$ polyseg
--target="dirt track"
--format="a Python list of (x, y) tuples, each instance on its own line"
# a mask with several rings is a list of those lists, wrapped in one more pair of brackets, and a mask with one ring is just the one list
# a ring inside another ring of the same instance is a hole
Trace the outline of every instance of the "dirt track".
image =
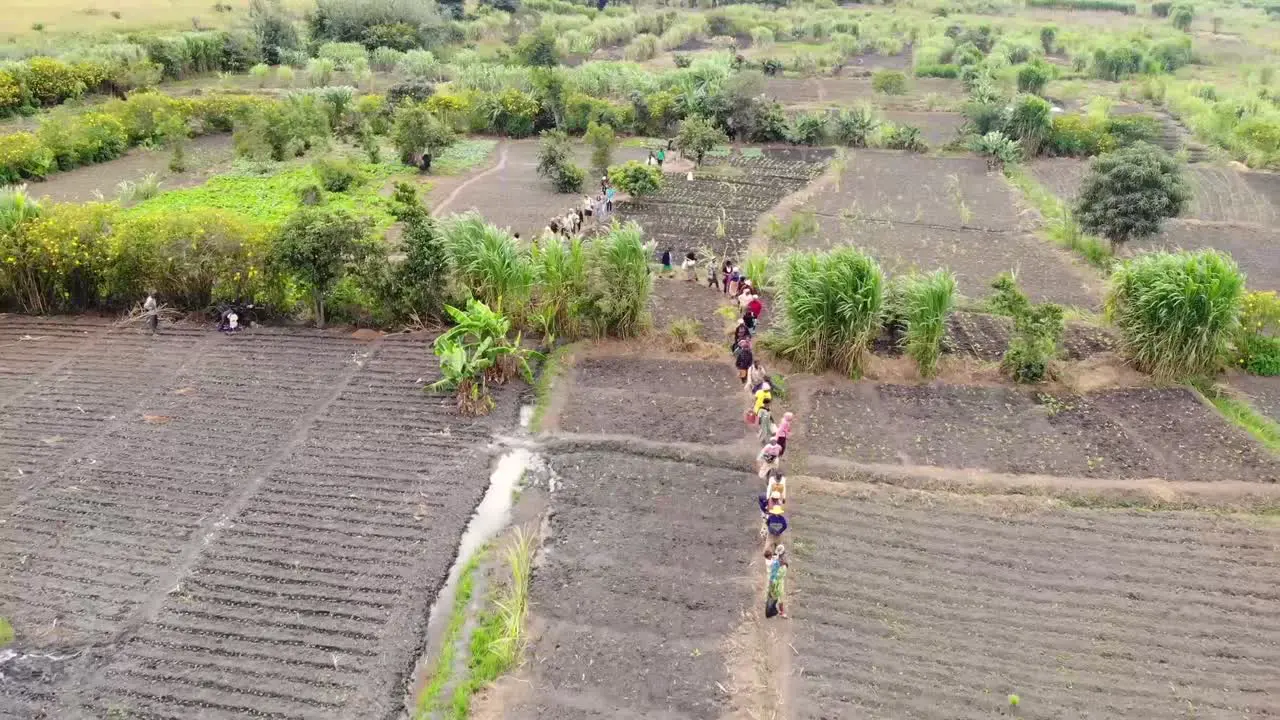
[(229, 339), (203, 328), (168, 328), (157, 338), (84, 320), (69, 322), (0, 317), (0, 458), (5, 502), (0, 517), (0, 614), (13, 620), (20, 652), (66, 656), (55, 664), (28, 655), (7, 663), (0, 689), (0, 717), (252, 717), (392, 718), (401, 706), (403, 682), (419, 649), (427, 609), (450, 564), (463, 527), (486, 486), (491, 428), (513, 422), (511, 406), (483, 423), (459, 422), (448, 398), (422, 394), (435, 369), (426, 341), (397, 335), (366, 343), (337, 333), (252, 331)]

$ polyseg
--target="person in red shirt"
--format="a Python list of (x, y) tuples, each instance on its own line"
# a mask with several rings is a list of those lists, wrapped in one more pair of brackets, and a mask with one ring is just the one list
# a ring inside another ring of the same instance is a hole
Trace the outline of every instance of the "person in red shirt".
[(758, 319), (762, 312), (763, 306), (759, 296), (755, 295), (747, 304), (747, 309)]

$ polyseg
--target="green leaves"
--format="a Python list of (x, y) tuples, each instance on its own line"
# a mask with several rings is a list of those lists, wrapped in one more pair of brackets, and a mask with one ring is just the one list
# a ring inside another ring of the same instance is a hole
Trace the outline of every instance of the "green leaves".
[(1165, 219), (1177, 216), (1188, 202), (1189, 192), (1179, 164), (1165, 152), (1144, 142), (1138, 142), (1119, 150), (1100, 156), (1094, 160), (1082, 186), (1077, 201), (1077, 215), (1085, 230), (1107, 237), (1114, 244), (1155, 234)]
[(815, 371), (833, 368), (851, 376), (858, 376), (866, 349), (879, 332), (884, 304), (884, 274), (874, 259), (852, 248), (842, 248), (826, 253), (794, 253), (786, 257), (779, 294), (781, 333), (775, 343), (776, 349), (806, 370)]
[(956, 286), (956, 279), (952, 272), (939, 269), (927, 275), (908, 276), (903, 285), (903, 305), (906, 327), (905, 348), (908, 355), (915, 359), (923, 377), (932, 377), (936, 372), (938, 359), (941, 353), (941, 343), (946, 331), (946, 320), (954, 306)]

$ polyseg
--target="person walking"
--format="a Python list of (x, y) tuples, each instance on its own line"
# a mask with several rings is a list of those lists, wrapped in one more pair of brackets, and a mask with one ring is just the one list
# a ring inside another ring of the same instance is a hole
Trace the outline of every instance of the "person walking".
[(665, 161), (666, 153), (665, 149), (660, 148), (656, 154), (655, 159), (656, 157), (657, 166), (661, 169)]
[(777, 442), (774, 435), (775, 427), (772, 421), (771, 404), (771, 398), (766, 398), (758, 410), (755, 411), (758, 427), (758, 440), (763, 445), (772, 442)]
[(719, 290), (719, 283), (716, 268), (716, 263), (710, 260), (707, 262), (707, 272), (706, 276), (707, 280), (707, 285), (714, 290)]
[(782, 451), (779, 455), (780, 458), (785, 452), (793, 420), (793, 413), (787, 411), (782, 417), (774, 433), (774, 441), (781, 447)]
[(725, 259), (722, 266), (723, 294), (728, 295), (732, 272), (733, 265), (729, 259)]
[(158, 306), (154, 296), (154, 292), (149, 292), (143, 304), (143, 309), (146, 316), (146, 320), (151, 334), (155, 336), (158, 332)]
[(759, 295), (754, 293), (754, 290), (752, 296), (746, 306), (747, 310), (751, 312), (754, 317), (758, 319), (761, 315), (763, 309), (763, 305)]
[(769, 379), (767, 373), (761, 364), (756, 360), (749, 369), (747, 379), (746, 386), (752, 397), (759, 387)]
[(670, 246), (663, 251), (661, 258), (661, 262), (664, 274), (672, 272), (672, 252)]
[(755, 316), (748, 310), (744, 310), (741, 320), (742, 324), (746, 327), (750, 336), (756, 335), (757, 323)]
[(608, 213), (612, 213), (614, 209), (614, 205), (615, 189), (611, 186), (605, 190), (606, 200), (606, 209)]
[(754, 361), (748, 338), (743, 340), (734, 344), (737, 349), (735, 364), (738, 371), (740, 381), (745, 385), (749, 369)]
[(769, 471), (776, 469), (779, 455), (781, 452), (781, 447), (775, 442), (771, 441), (763, 447), (757, 456), (757, 460), (759, 465), (757, 473), (760, 479), (765, 479), (768, 475)]
[[(788, 618), (785, 608), (784, 598), (785, 582), (789, 565), (785, 550), (781, 552), (775, 552), (773, 560), (770, 567), (768, 588), (766, 604), (766, 616), (770, 616), (770, 606), (772, 606), (773, 614), (784, 619)], [(782, 524), (785, 532), (785, 517)]]
[(687, 282), (696, 282), (696, 270), (697, 262), (695, 254), (693, 252), (689, 252), (682, 263), (682, 267), (685, 273)]
[(743, 344), (749, 342), (751, 335), (750, 331), (745, 322), (740, 319), (738, 324), (735, 328), (731, 349), (736, 355)]

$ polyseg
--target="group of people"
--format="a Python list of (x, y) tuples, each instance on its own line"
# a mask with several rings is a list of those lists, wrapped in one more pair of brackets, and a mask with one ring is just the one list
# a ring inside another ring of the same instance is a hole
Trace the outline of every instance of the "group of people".
[(760, 536), (763, 541), (767, 576), (766, 617), (787, 617), (784, 599), (785, 581), (790, 560), (783, 539), (788, 527), (786, 512), (787, 482), (781, 466), (793, 424), (793, 414), (785, 411), (776, 421), (773, 403), (774, 381), (753, 353), (753, 344), (764, 308), (763, 299), (737, 265), (727, 259), (718, 266), (713, 262), (708, 265), (707, 286), (721, 291), (738, 305), (741, 315), (735, 326), (731, 347), (740, 382), (751, 398), (751, 408), (745, 415), (747, 424), (755, 429), (761, 448), (756, 456), (757, 475), (765, 484), (764, 490), (757, 498), (761, 519)]
[(559, 235), (567, 238), (580, 234), (585, 226), (593, 220), (599, 224), (606, 223), (614, 210), (616, 190), (605, 175), (601, 177), (601, 191), (594, 196), (583, 195), (581, 207), (570, 209), (567, 213), (552, 218), (544, 231), (544, 235)]

